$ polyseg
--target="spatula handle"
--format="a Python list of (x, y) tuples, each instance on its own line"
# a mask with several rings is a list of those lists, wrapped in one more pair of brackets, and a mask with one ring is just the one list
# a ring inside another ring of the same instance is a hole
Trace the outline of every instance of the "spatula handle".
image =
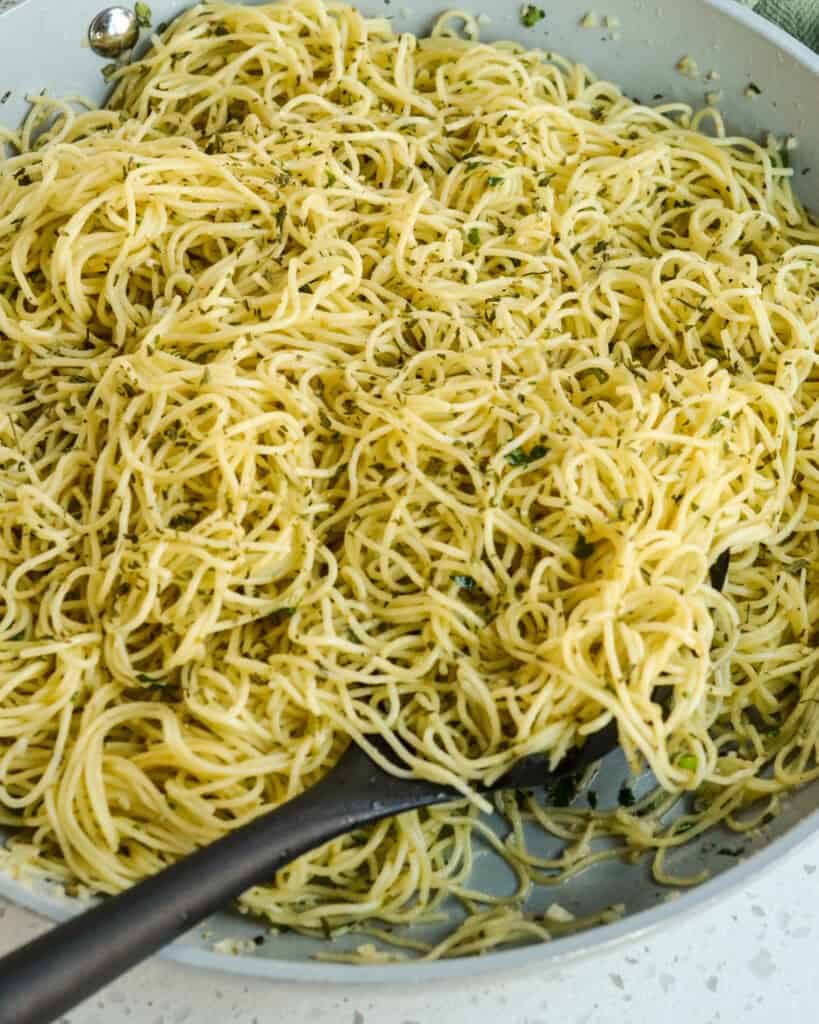
[(453, 798), (453, 794), (442, 787), (387, 776), (357, 749), (351, 748), (332, 772), (311, 789), (120, 894), (104, 899), (100, 904), (58, 926), (0, 960), (0, 1024), (47, 1024), (215, 911), (223, 908), (248, 888), (271, 878), (276, 871), (302, 854), (355, 827), (414, 807)]

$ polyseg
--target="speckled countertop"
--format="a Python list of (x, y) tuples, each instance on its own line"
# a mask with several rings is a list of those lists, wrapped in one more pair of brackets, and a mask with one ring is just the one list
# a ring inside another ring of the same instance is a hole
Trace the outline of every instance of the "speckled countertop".
[[(815, 1020), (819, 998), (819, 972), (816, 966), (819, 935), (819, 837), (797, 850), (750, 888), (731, 895), (717, 905), (671, 925), (666, 931), (636, 938), (605, 953), (546, 969), (419, 987), (311, 987), (202, 972), (157, 958), (139, 967), (63, 1019), (61, 1024), (326, 1024), (618, 1024), (655, 1024), (662, 1019), (689, 1024), (793, 1024)], [(45, 925), (30, 913), (0, 902), (0, 953), (33, 936)]]

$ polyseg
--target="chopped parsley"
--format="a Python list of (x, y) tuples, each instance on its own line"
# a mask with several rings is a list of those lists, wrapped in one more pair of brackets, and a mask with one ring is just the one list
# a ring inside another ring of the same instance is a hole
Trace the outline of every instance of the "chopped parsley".
[(143, 2), (136, 2), (134, 9), (139, 27), (150, 28), (152, 21), (152, 12), (150, 6)]
[(471, 227), (467, 233), (467, 239), (470, 244), (476, 246), (480, 244), (480, 230), (476, 227)]
[(506, 453), (504, 457), (508, 464), (515, 467), (526, 465), (543, 457), (547, 454), (548, 449), (542, 445), (536, 445), (527, 453), (523, 448), (519, 447), (510, 452)]
[(712, 588), (718, 591), (722, 590), (726, 580), (730, 562), (730, 550), (726, 549), (717, 558), (709, 570), (709, 578)]
[(476, 581), (472, 576), (466, 575), (456, 574), (451, 577), (458, 587), (467, 590), (473, 590), (476, 586)]
[(678, 766), (689, 771), (696, 771), (698, 765), (698, 761), (696, 756), (692, 754), (684, 754), (678, 760)]
[(169, 524), (171, 529), (178, 530), (186, 530), (196, 525), (197, 521), (194, 516), (185, 513), (181, 513), (172, 517)]
[(520, 18), (521, 22), (525, 27), (530, 28), (534, 26), (545, 18), (545, 11), (533, 5), (525, 4), (520, 8)]
[(487, 184), (491, 187), (496, 187), (502, 184), (504, 180), (504, 178), (500, 176), (489, 176), (487, 180)]
[(590, 367), (580, 372), (583, 374), (589, 374), (595, 377), (600, 384), (606, 383), (609, 379), (609, 375), (605, 370), (600, 367)]
[(283, 607), (272, 611), (266, 619), (273, 625), (279, 625), (288, 618), (290, 618), (296, 613), (297, 609), (296, 607)]
[(525, 452), (522, 448), (518, 447), (504, 456), (505, 460), (512, 466), (518, 466), (528, 464), (528, 458)]
[(578, 535), (573, 551), (574, 556), (581, 560), (586, 560), (594, 553), (595, 545), (593, 542), (589, 542), (583, 535)]

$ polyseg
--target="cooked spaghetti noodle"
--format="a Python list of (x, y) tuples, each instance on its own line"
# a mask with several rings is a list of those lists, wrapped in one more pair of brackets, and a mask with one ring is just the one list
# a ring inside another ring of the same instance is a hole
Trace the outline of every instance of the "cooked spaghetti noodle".
[[(18, 831), (6, 860), (112, 893), (298, 793), (328, 770), (348, 742), (386, 741), (407, 771), (456, 786), (465, 799), (362, 829), (303, 857), (243, 901), (277, 925), (332, 930), (358, 922), (426, 921), (449, 894), (477, 911), (437, 948), (375, 930), (419, 955), (446, 955), (554, 933), (561, 921), (531, 920), (521, 908), (532, 880), (554, 882), (618, 852), (654, 851), (656, 877), (670, 881), (662, 855), (717, 822), (747, 829), (787, 791), (816, 775), (819, 595), (819, 374), (819, 233), (790, 191), (790, 172), (773, 150), (725, 134), (717, 112), (639, 105), (568, 60), (510, 44), (482, 45), (469, 15), (448, 15), (422, 40), (345, 7), (304, 0), (278, 7), (196, 6), (173, 23), (140, 60), (119, 71), (107, 110), (38, 98), (0, 172), (0, 820)], [(532, 796), (506, 809), (513, 827), (504, 844), (483, 823), (474, 783), (493, 779), (526, 753), (549, 751), (555, 761), (614, 719), (633, 770), (651, 769), (659, 789), (632, 809), (548, 808)], [(519, 890), (506, 901), (467, 889), (475, 835), (494, 845), (518, 872)], [(526, 850), (523, 818), (567, 842), (560, 856), (540, 860)], [(709, 585), (709, 568), (727, 551), (731, 568), (723, 592)], [(698, 808), (673, 821), (667, 814), (683, 793), (696, 793)]]

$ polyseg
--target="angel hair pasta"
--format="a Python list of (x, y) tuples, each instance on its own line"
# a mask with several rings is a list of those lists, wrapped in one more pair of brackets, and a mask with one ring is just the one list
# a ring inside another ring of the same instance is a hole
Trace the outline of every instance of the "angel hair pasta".
[[(161, 33), (141, 59), (119, 71), (105, 110), (39, 97), (0, 169), (0, 820), (16, 831), (5, 860), (110, 894), (291, 797), (325, 773), (348, 743), (384, 742), (412, 773), (456, 786), (462, 799), (362, 829), (301, 858), (243, 901), (274, 924), (312, 930), (429, 920), (446, 896), (461, 896), (474, 913), (437, 947), (406, 939), (408, 955), (448, 955), (555, 933), (555, 922), (527, 915), (523, 901), (532, 880), (559, 881), (604, 857), (653, 851), (656, 877), (671, 880), (663, 855), (716, 822), (747, 829), (796, 785), (817, 776), (819, 501), (819, 231), (791, 192), (791, 172), (773, 149), (726, 135), (718, 113), (671, 103), (650, 109), (561, 57), (507, 43), (482, 45), (470, 15), (447, 15), (421, 40), (347, 7), (300, 0), (283, 6), (195, 6)], [(474, 788), (528, 753), (549, 751), (554, 761), (614, 720), (633, 771), (653, 772), (657, 791), (630, 808), (555, 808), (536, 794), (511, 803), (506, 841), (487, 829)], [(508, 900), (467, 889), (476, 835), (507, 857), (521, 883)], [(562, 853), (540, 859), (527, 849), (523, 820), (564, 841)], [(725, 588), (712, 587), (708, 573), (721, 557), (731, 559)], [(697, 798), (681, 819), (667, 813), (686, 793)]]

